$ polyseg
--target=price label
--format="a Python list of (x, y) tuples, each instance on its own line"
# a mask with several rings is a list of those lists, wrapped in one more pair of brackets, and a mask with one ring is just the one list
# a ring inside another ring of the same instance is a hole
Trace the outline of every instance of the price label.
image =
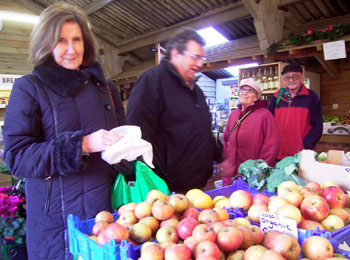
[(262, 211), (260, 215), (260, 227), (264, 232), (268, 232), (273, 230), (277, 230), (291, 235), (297, 239), (298, 239), (298, 235), (297, 222), (294, 220), (281, 216), (279, 216), (270, 212)]

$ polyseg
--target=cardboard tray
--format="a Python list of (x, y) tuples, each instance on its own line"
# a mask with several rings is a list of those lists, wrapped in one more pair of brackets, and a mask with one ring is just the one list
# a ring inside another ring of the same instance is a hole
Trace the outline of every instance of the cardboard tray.
[(302, 150), (300, 157), (300, 161), (299, 176), (301, 178), (307, 182), (312, 182), (314, 181), (320, 183), (320, 184), (327, 181), (331, 181), (337, 184), (341, 188), (345, 191), (350, 191), (350, 166), (345, 166), (320, 162), (316, 161), (315, 156), (315, 152), (312, 150)]

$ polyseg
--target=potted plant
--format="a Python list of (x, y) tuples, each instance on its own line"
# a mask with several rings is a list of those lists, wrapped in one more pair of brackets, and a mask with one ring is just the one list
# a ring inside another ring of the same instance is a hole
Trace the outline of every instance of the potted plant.
[(6, 240), (12, 240), (17, 244), (21, 244), (24, 242), (26, 231), (25, 224), (25, 197), (23, 191), (21, 187), (21, 181), (20, 179), (16, 186), (0, 187), (0, 236)]

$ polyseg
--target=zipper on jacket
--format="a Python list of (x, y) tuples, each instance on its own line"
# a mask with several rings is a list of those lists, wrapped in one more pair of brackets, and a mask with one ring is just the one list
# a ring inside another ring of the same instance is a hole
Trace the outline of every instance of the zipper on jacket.
[(47, 190), (45, 204), (44, 213), (47, 214), (49, 210), (50, 205), (50, 201), (52, 188), (52, 179), (51, 177), (48, 177), (44, 179), (48, 182), (47, 185)]

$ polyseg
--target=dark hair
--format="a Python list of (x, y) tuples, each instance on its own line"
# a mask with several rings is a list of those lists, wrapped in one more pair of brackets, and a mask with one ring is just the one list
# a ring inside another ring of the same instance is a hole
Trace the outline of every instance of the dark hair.
[(300, 72), (302, 73), (303, 71), (300, 65), (296, 63), (291, 63), (287, 65), (283, 68), (282, 73), (282, 75), (288, 72)]
[(180, 52), (178, 53), (183, 53), (184, 50), (186, 50), (186, 46), (188, 42), (192, 40), (198, 43), (202, 46), (206, 45), (205, 44), (205, 41), (195, 30), (191, 28), (186, 27), (181, 29), (176, 33), (167, 41), (166, 48), (167, 52), (166, 57), (170, 58), (170, 52), (172, 49), (176, 49)]
[(82, 65), (86, 66), (96, 61), (97, 54), (96, 50), (97, 50), (95, 39), (93, 34), (88, 25), (88, 21), (86, 15), (78, 8), (76, 6), (65, 3), (56, 3), (46, 8), (41, 14), (39, 18), (39, 22), (34, 27), (30, 37), (29, 56), (29, 60), (35, 65), (39, 65), (52, 58), (52, 52), (58, 42), (63, 24), (66, 22), (75, 22), (80, 26), (84, 43), (84, 55)]

